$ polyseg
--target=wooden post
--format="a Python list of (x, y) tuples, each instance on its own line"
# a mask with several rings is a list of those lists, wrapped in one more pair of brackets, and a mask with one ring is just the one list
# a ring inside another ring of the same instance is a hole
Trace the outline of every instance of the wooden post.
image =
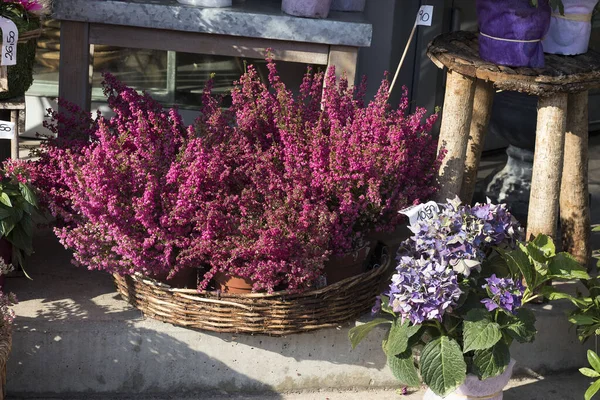
[(89, 24), (84, 22), (65, 21), (61, 21), (60, 46), (59, 85), (59, 97), (77, 105), (85, 110), (90, 111), (91, 104), (91, 79), (93, 71), (92, 62), (93, 46), (90, 46), (89, 37)]
[(336, 77), (339, 79), (345, 72), (350, 87), (355, 84), (357, 62), (358, 58), (358, 48), (355, 47), (332, 45), (329, 50), (328, 67), (335, 66), (336, 70)]
[(11, 159), (15, 160), (19, 159), (19, 117), (18, 119), (19, 111), (17, 110), (10, 110), (10, 117), (11, 121), (14, 125), (13, 137), (11, 141)]
[(473, 108), (473, 102), (475, 90), (475, 79), (462, 75), (457, 72), (448, 71), (447, 78), (438, 149), (445, 148), (447, 152), (442, 162), (439, 173), (440, 189), (436, 197), (437, 201), (442, 202), (459, 195), (465, 168), (465, 161)]
[(588, 91), (580, 93), (568, 95), (568, 113), (566, 125), (566, 131), (564, 153), (564, 158), (560, 197), (560, 215), (563, 250), (570, 252), (581, 265), (587, 266), (591, 255), (590, 240), (590, 217), (588, 183)]
[(538, 103), (538, 109), (535, 148), (530, 200), (528, 212), (528, 219), (526, 239), (529, 240), (541, 233), (552, 236), (556, 241), (560, 185), (563, 165), (566, 120), (567, 114), (567, 94), (561, 93), (545, 97), (540, 97)]
[(491, 114), (494, 93), (494, 89), (492, 84), (479, 79), (476, 84), (473, 105), (472, 117), (470, 127), (469, 139), (467, 147), (465, 169), (460, 193), (460, 197), (466, 204), (470, 204), (474, 193), (481, 154), (483, 147)]

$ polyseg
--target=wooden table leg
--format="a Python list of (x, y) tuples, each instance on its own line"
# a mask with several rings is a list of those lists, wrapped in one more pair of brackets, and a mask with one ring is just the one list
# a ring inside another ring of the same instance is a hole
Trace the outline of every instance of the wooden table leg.
[(588, 183), (588, 91), (568, 95), (568, 112), (566, 130), (563, 167), (560, 198), (560, 214), (563, 250), (570, 252), (578, 262), (585, 266), (588, 264), (591, 255), (590, 240), (590, 217)]
[(528, 241), (539, 234), (546, 234), (556, 239), (557, 229), (560, 184), (563, 164), (566, 122), (567, 114), (567, 94), (559, 93), (551, 96), (539, 98), (534, 159), (526, 238)]
[(439, 171), (440, 189), (436, 196), (436, 201), (445, 202), (448, 198), (453, 198), (460, 193), (465, 167), (465, 161), (473, 108), (473, 102), (475, 90), (475, 80), (455, 72), (448, 71), (438, 147), (438, 153), (442, 147), (446, 149), (446, 153)]
[(91, 99), (91, 79), (93, 71), (92, 64), (93, 46), (90, 46), (89, 39), (89, 24), (83, 22), (61, 21), (60, 48), (59, 83), (59, 97), (77, 105), (83, 109), (89, 111)]
[(331, 45), (329, 51), (328, 64), (328, 68), (331, 66), (335, 66), (336, 70), (336, 76), (338, 79), (345, 73), (350, 86), (355, 85), (356, 72), (358, 56), (358, 48), (355, 47)]
[(464, 203), (470, 204), (473, 197), (481, 155), (490, 119), (491, 112), (494, 94), (493, 84), (479, 79), (476, 83), (474, 96), (472, 116), (469, 133), (469, 139), (466, 152), (466, 158), (465, 167), (460, 194), (460, 197)]

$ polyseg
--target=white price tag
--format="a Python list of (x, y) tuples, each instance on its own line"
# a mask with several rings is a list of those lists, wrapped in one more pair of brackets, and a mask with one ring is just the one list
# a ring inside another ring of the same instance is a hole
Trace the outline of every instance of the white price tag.
[(410, 225), (414, 225), (416, 222), (431, 219), (438, 215), (439, 211), (439, 205), (434, 201), (428, 201), (430, 202), (409, 207), (399, 211), (399, 213), (406, 215), (409, 219)]
[(15, 127), (15, 123), (8, 121), (4, 121), (0, 120), (0, 139), (13, 139)]
[(416, 25), (431, 26), (432, 25), (433, 11), (434, 6), (430, 5), (424, 5), (420, 7), (420, 8), (417, 16)]
[(10, 65), (16, 65), (17, 61), (17, 50), (18, 34), (18, 30), (16, 26), (13, 21), (4, 17), (0, 17), (0, 29), (2, 32), (2, 43), (1, 60), (0, 64), (5, 66)]

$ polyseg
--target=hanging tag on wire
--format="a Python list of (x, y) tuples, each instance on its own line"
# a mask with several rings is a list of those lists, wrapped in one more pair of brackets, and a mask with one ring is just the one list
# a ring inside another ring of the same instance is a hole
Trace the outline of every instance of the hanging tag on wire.
[(417, 15), (416, 25), (428, 26), (432, 26), (433, 10), (434, 6), (430, 5), (424, 5), (422, 6), (421, 6)]
[(0, 29), (2, 32), (2, 43), (1, 60), (0, 64), (4, 66), (12, 65), (16, 65), (17, 61), (17, 53), (18, 31), (16, 26), (13, 21), (4, 17), (0, 17)]

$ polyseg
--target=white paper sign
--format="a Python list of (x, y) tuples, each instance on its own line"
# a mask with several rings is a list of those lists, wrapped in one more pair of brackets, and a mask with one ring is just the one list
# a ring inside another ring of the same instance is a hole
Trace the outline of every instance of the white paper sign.
[(430, 5), (424, 5), (420, 7), (417, 17), (416, 25), (430, 26), (432, 25), (433, 11), (434, 6)]
[(409, 207), (399, 211), (399, 213), (406, 215), (409, 219), (410, 225), (414, 225), (416, 222), (431, 219), (438, 215), (439, 211), (439, 206), (434, 200), (429, 202)]
[(2, 32), (2, 38), (1, 65), (16, 65), (17, 61), (17, 53), (18, 31), (16, 25), (10, 20), (4, 17), (0, 17), (0, 29)]
[(14, 135), (15, 125), (15, 123), (8, 121), (4, 121), (0, 120), (0, 139), (13, 139)]

